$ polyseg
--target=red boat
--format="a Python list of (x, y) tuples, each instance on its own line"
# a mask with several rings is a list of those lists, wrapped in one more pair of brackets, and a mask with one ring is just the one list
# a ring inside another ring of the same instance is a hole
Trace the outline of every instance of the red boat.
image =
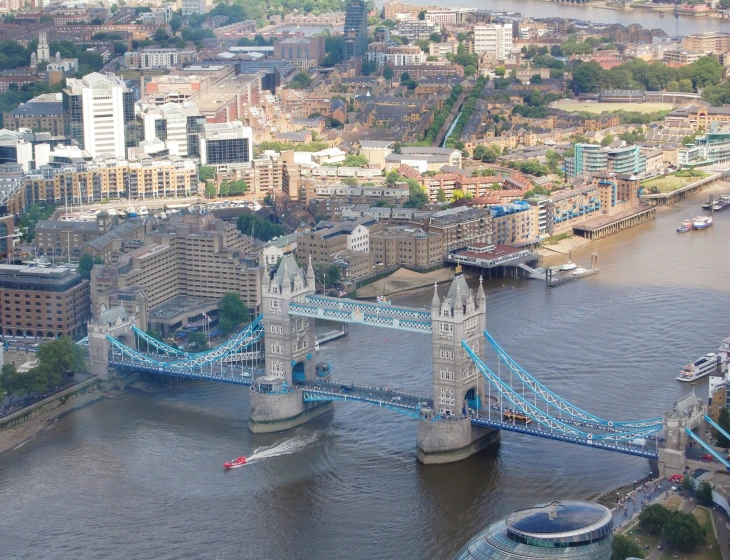
[(240, 467), (245, 465), (246, 463), (246, 459), (243, 455), (229, 462), (225, 462), (223, 465), (225, 469), (232, 469)]

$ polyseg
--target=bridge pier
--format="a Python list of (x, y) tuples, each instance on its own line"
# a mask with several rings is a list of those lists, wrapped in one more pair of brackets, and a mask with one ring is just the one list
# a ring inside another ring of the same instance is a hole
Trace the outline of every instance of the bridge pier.
[(260, 393), (255, 386), (250, 390), (249, 430), (254, 433), (267, 433), (281, 431), (293, 428), (321, 415), (325, 414), (333, 409), (333, 402), (304, 402), (300, 390), (276, 394)]
[(689, 438), (686, 433), (686, 429), (695, 430), (704, 427), (704, 416), (707, 411), (707, 405), (692, 392), (679, 400), (670, 411), (665, 414), (663, 424), (664, 446), (658, 450), (658, 476), (670, 476), (683, 473), (687, 460), (685, 453)]
[(470, 417), (445, 421), (431, 421), (424, 419), (419, 420), (416, 451), (417, 459), (424, 464), (445, 464), (460, 461), (485, 449), (500, 440), (500, 430), (482, 427), (472, 426)]
[(134, 338), (132, 334), (133, 319), (129, 316), (123, 307), (119, 306), (108, 310), (100, 309), (88, 324), (89, 369), (91, 374), (96, 376), (103, 381), (108, 381), (114, 376), (109, 367), (109, 355), (110, 343), (105, 336), (109, 335), (122, 341), (130, 348), (134, 348)]

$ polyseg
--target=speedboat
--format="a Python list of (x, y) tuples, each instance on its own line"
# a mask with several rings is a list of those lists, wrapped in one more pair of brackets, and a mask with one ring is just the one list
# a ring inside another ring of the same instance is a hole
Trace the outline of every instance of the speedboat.
[(684, 220), (682, 225), (678, 227), (676, 231), (681, 233), (685, 232), (693, 230), (692, 229), (692, 221), (690, 220)]
[(143, 217), (149, 216), (148, 215), (148, 211), (146, 207), (145, 206), (141, 206), (139, 209), (139, 215)]
[(225, 469), (232, 469), (240, 467), (245, 465), (246, 463), (246, 459), (243, 455), (229, 462), (225, 462), (223, 465)]
[(698, 230), (707, 228), (711, 226), (713, 222), (711, 217), (707, 216), (699, 216), (694, 219), (692, 225), (693, 229)]
[(137, 217), (137, 214), (133, 206), (129, 205), (126, 212), (127, 213), (127, 217), (132, 218)]
[(564, 272), (576, 270), (577, 266), (576, 264), (569, 261), (569, 262), (559, 267), (559, 271)]
[(577, 276), (583, 274), (587, 272), (587, 270), (581, 267), (577, 267), (573, 272), (573, 276)]

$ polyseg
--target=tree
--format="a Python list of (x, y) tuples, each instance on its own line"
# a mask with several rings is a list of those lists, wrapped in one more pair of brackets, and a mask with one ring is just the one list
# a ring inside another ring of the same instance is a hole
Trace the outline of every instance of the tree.
[[(730, 409), (723, 407), (720, 411), (717, 424), (726, 432), (730, 432)], [(730, 441), (719, 431), (715, 429), (715, 435), (719, 446), (725, 448), (730, 448)]]
[(692, 480), (690, 476), (688, 475), (684, 475), (682, 479), (681, 487), (684, 491), (688, 492), (693, 488), (692, 484)]
[(4, 364), (0, 372), (0, 385), (7, 394), (12, 407), (13, 398), (17, 391), (17, 371), (14, 364)]
[(385, 65), (383, 69), (382, 75), (384, 79), (388, 80), (391, 85), (392, 85), (392, 79), (394, 75), (394, 73), (393, 68), (389, 65)]
[(195, 331), (191, 333), (188, 338), (188, 348), (193, 349), (198, 352), (204, 351), (208, 349), (208, 341), (206, 335), (200, 332)]
[(579, 93), (584, 93), (593, 92), (595, 93), (600, 84), (602, 69), (597, 62), (592, 60), (588, 62), (575, 63), (573, 74), (573, 86), (575, 91)]
[(541, 84), (543, 83), (543, 79), (540, 74), (535, 74), (531, 76), (530, 80), (530, 84)]
[(90, 274), (92, 269), (95, 264), (104, 264), (104, 260), (98, 257), (93, 257), (89, 254), (84, 254), (80, 257), (77, 272), (81, 277), (86, 279), (90, 279)]
[(363, 58), (361, 65), (361, 74), (364, 76), (368, 76), (377, 71), (377, 66), (376, 62)]
[(284, 232), (283, 228), (279, 225), (264, 219), (257, 215), (252, 213), (240, 215), (237, 221), (237, 227), (244, 235), (252, 235), (253, 237), (262, 241), (268, 241), (275, 237), (281, 236)]
[(653, 504), (646, 507), (639, 515), (639, 527), (648, 533), (656, 534), (660, 534), (672, 514), (672, 512), (665, 507), (659, 504)]
[(497, 76), (504, 77), (506, 73), (506, 67), (504, 66), (498, 66), (494, 68), (494, 74)]
[(421, 10), (418, 14), (418, 19), (422, 21), (425, 20), (426, 12), (425, 10)]
[(169, 38), (168, 37), (167, 33), (163, 27), (157, 29), (153, 35), (153, 40), (156, 42), (160, 42), (165, 40)]
[(221, 331), (225, 334), (232, 332), (240, 325), (249, 321), (249, 312), (247, 307), (238, 293), (228, 293), (218, 302), (219, 316), (219, 326)]
[(311, 78), (308, 73), (304, 72), (299, 72), (293, 77), (286, 87), (292, 89), (304, 89), (308, 87), (311, 83)]
[(344, 184), (351, 187), (355, 187), (359, 184), (357, 178), (355, 177), (346, 177), (342, 179), (343, 184)]
[(701, 89), (707, 86), (713, 86), (718, 84), (722, 81), (723, 71), (722, 66), (717, 58), (713, 56), (705, 56), (695, 61), (691, 66), (692, 79), (696, 88)]
[(672, 546), (681, 552), (690, 552), (705, 541), (705, 528), (700, 525), (696, 517), (690, 513), (679, 511), (671, 513), (669, 518), (662, 530), (661, 536)]
[(199, 171), (199, 181), (204, 182), (214, 179), (216, 174), (216, 170), (215, 167), (209, 166), (200, 166)]
[(696, 496), (697, 500), (701, 503), (708, 504), (712, 504), (713, 498), (712, 486), (708, 481), (704, 481), (700, 483), (698, 488), (696, 492)]
[(400, 142), (396, 142), (393, 147), (393, 153), (397, 154), (401, 154), (402, 152), (402, 145)]
[(609, 133), (601, 140), (601, 146), (605, 147), (610, 145), (614, 140), (615, 139), (614, 135)]
[(183, 21), (181, 17), (179, 16), (173, 16), (170, 20), (169, 24), (173, 32), (173, 33), (177, 33), (178, 30), (182, 27)]
[(37, 356), (40, 368), (48, 374), (56, 374), (60, 376), (68, 372), (85, 372), (87, 368), (86, 360), (82, 349), (74, 343), (72, 339), (66, 336), (63, 336), (52, 341), (46, 342), (40, 345), (38, 349)]
[(441, 188), (439, 188), (436, 196), (437, 202), (441, 203), (446, 202), (446, 196), (445, 191)]
[(205, 196), (208, 198), (214, 198), (217, 194), (217, 190), (214, 184), (209, 184), (205, 186)]
[(643, 558), (643, 554), (641, 548), (635, 543), (625, 536), (616, 534), (613, 539), (611, 560), (625, 560), (632, 557), (637, 558)]
[(335, 264), (319, 263), (314, 263), (314, 269), (316, 281), (327, 286), (333, 287), (341, 281), (341, 272), (340, 267)]

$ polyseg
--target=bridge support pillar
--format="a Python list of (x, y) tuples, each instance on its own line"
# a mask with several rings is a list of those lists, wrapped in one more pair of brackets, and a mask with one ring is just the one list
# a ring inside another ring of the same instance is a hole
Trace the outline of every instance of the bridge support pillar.
[(685, 451), (666, 448), (661, 448), (658, 453), (658, 476), (665, 476), (669, 477), (675, 474), (683, 474), (686, 463)]
[(121, 341), (129, 347), (134, 348), (134, 340), (131, 329), (133, 322), (122, 306), (108, 310), (104, 309), (100, 310), (88, 324), (89, 372), (105, 382), (114, 377), (108, 366), (109, 358), (110, 344), (106, 337), (109, 335)]
[(416, 452), (418, 460), (424, 464), (445, 464), (463, 460), (481, 451), (500, 440), (500, 431), (495, 429), (473, 426), (469, 418), (463, 418), (458, 420), (436, 421), (420, 420), (418, 425), (417, 446)]
[(285, 393), (264, 393), (257, 391), (254, 386), (250, 391), (249, 428), (253, 433), (267, 433), (281, 431), (293, 428), (327, 412), (333, 409), (333, 401), (317, 403), (303, 402), (301, 390)]

